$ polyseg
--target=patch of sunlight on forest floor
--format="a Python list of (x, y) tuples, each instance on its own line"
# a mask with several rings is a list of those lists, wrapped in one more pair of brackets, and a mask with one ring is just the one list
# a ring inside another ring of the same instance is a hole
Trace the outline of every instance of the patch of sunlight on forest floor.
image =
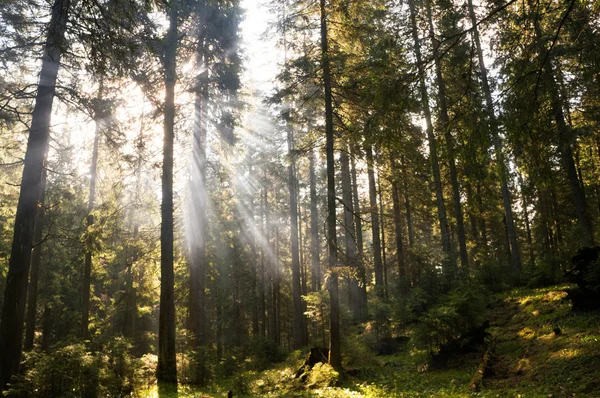
[(180, 386), (178, 394), (159, 395), (156, 387), (141, 394), (142, 397), (178, 398), (197, 397), (225, 397), (230, 389), (236, 397), (370, 397), (374, 398), (399, 397), (600, 397), (600, 312), (574, 313), (564, 291), (567, 285), (535, 289), (517, 289), (494, 298), (488, 309), (489, 331), (496, 340), (496, 348), (490, 375), (484, 378), (482, 390), (474, 393), (469, 390), (469, 382), (481, 359), (481, 353), (457, 356), (449, 368), (433, 369), (427, 354), (408, 345), (402, 353), (390, 356), (375, 356), (352, 370), (352, 376), (347, 376), (334, 387), (326, 387), (328, 380), (335, 379), (331, 369), (324, 369), (302, 385), (293, 375), (303, 361), (303, 353), (295, 352), (284, 362), (263, 371), (249, 371), (202, 390), (195, 390), (187, 386)]

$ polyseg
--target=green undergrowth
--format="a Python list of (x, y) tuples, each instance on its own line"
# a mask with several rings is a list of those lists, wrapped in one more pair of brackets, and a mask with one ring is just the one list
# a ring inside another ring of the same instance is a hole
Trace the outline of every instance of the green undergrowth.
[(410, 342), (397, 354), (389, 356), (377, 356), (368, 352), (354, 338), (346, 337), (346, 367), (350, 374), (340, 375), (327, 365), (318, 366), (309, 374), (304, 384), (293, 376), (302, 363), (305, 353), (296, 351), (284, 361), (261, 371), (248, 370), (201, 390), (181, 385), (178, 394), (159, 394), (156, 386), (137, 395), (144, 397), (225, 397), (230, 389), (236, 397), (370, 397), (375, 398), (398, 397), (600, 397), (600, 316), (599, 312), (573, 313), (563, 291), (567, 286), (555, 286), (541, 289), (517, 289), (495, 297), (486, 311), (486, 317), (490, 322), (489, 330), (497, 341), (496, 354), (492, 362), (493, 373), (484, 379), (483, 387), (477, 392), (470, 391), (469, 382), (481, 359), (481, 352), (456, 356), (445, 368), (433, 367), (428, 353)]

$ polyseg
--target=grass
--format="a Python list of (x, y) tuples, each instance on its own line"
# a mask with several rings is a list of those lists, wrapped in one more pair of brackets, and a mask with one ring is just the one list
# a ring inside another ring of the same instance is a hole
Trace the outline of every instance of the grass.
[[(315, 376), (312, 388), (308, 388), (293, 377), (302, 360), (302, 354), (297, 352), (286, 361), (263, 371), (248, 371), (201, 391), (181, 385), (177, 394), (158, 394), (156, 387), (141, 393), (140, 397), (224, 397), (230, 389), (235, 392), (235, 397), (364, 397), (368, 398), (409, 397), (596, 397), (600, 396), (600, 312), (573, 313), (563, 291), (568, 286), (556, 286), (540, 289), (517, 289), (496, 297), (488, 310), (491, 332), (498, 342), (493, 363), (494, 374), (484, 379), (482, 391), (472, 393), (468, 387), (470, 379), (480, 360), (480, 353), (458, 357), (455, 365), (447, 369), (432, 369), (427, 354), (410, 345), (401, 353), (391, 356), (373, 357), (364, 361), (353, 377), (346, 376), (335, 386), (327, 386), (327, 379), (334, 376), (328, 373)], [(325, 368), (320, 372), (330, 372)]]

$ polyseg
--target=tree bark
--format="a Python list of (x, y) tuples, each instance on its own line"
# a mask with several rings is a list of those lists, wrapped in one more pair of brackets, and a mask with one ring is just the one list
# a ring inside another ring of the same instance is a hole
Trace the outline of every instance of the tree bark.
[(162, 170), (161, 237), (161, 277), (158, 346), (157, 382), (168, 384), (177, 384), (175, 333), (174, 276), (173, 261), (173, 167), (175, 99), (177, 34), (177, 10), (176, 5), (172, 3), (168, 12), (169, 18), (169, 28), (166, 36), (164, 54), (165, 84), (164, 129), (163, 163)]
[(329, 251), (328, 256), (328, 264), (330, 273), (329, 280), (330, 306), (330, 339), (329, 362), (334, 369), (341, 370), (341, 349), (339, 317), (339, 304), (338, 277), (336, 269), (337, 263), (336, 211), (335, 180), (334, 141), (332, 88), (332, 80), (330, 68), (328, 41), (328, 33), (326, 5), (326, 0), (320, 0), (321, 59), (323, 76), (325, 109), (326, 148), (327, 166), (327, 199), (328, 209), (327, 228), (328, 234), (327, 238)]
[(13, 239), (4, 296), (2, 314), (0, 320), (0, 391), (5, 389), (12, 376), (18, 373), (22, 348), (22, 342), (25, 312), (25, 306), (36, 215), (41, 188), (42, 173), (49, 140), (52, 105), (55, 95), (56, 83), (64, 41), (67, 20), (70, 4), (70, 0), (54, 0), (43, 57), (41, 71), (25, 156), (23, 172), (15, 219)]
[(521, 262), (515, 225), (513, 216), (511, 195), (508, 184), (508, 170), (501, 140), (498, 129), (498, 122), (496, 116), (483, 54), (481, 47), (477, 22), (472, 0), (468, 0), (468, 5), (469, 15), (471, 20), (473, 37), (476, 45), (482, 89), (484, 93), (489, 120), (489, 125), (492, 136), (492, 141), (494, 146), (499, 176), (501, 180), (501, 190), (502, 194), (504, 211), (506, 219), (511, 255), (511, 270), (514, 278), (519, 279), (521, 270)]

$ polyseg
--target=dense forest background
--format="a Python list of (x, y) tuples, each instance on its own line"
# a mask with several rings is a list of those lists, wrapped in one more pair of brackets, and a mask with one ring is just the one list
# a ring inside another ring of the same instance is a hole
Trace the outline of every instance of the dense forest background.
[[(3, 0), (0, 6), (0, 388), (12, 396), (116, 396), (132, 394), (155, 381), (206, 386), (245, 367), (265, 368), (297, 349), (326, 346), (330, 367), (341, 373), (369, 351), (386, 353), (410, 329), (417, 347), (432, 354), (481, 326), (488, 296), (515, 286), (548, 286), (562, 281), (579, 249), (596, 245), (600, 202), (600, 3), (587, 0), (456, 1), (440, 0), (285, 0), (262, 5), (234, 0)], [(259, 41), (273, 47), (262, 53)]]

